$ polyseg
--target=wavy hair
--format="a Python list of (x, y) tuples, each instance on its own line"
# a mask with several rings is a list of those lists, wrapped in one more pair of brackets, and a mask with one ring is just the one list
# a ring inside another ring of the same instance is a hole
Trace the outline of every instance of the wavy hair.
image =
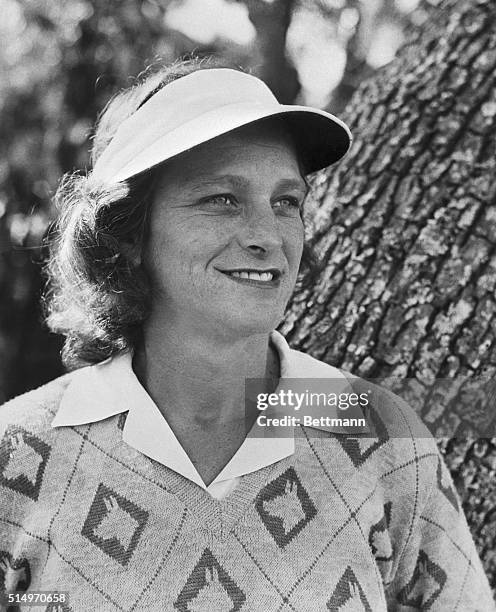
[[(151, 297), (151, 282), (143, 265), (135, 265), (136, 255), (141, 253), (148, 236), (148, 222), (158, 171), (153, 168), (116, 185), (100, 184), (93, 179), (91, 174), (71, 173), (64, 176), (54, 197), (59, 216), (49, 239), (49, 254), (44, 270), (47, 280), (43, 301), (46, 321), (50, 330), (65, 337), (62, 353), (62, 360), (67, 370), (102, 361), (121, 351), (135, 347), (140, 338), (142, 326), (150, 311)], [(115, 96), (106, 107), (97, 121), (91, 154), (92, 166), (112, 139), (119, 125), (146, 102), (155, 93), (170, 82), (201, 69), (227, 66), (210, 58), (185, 60), (145, 73), (136, 84)], [(315, 270), (316, 261), (309, 247), (304, 245), (301, 269)]]

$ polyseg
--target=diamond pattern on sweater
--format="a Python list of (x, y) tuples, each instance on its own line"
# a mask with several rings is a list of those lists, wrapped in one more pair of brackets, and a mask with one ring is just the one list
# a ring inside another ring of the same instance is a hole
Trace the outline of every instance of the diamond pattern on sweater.
[(427, 554), (422, 550), (420, 550), (414, 570), (410, 580), (397, 594), (397, 598), (398, 602), (406, 606), (410, 606), (416, 609), (429, 610), (434, 602), (439, 596), (447, 580), (447, 574), (440, 566), (430, 560)]
[(342, 447), (352, 461), (355, 467), (359, 467), (369, 459), (373, 453), (385, 444), (389, 439), (387, 428), (379, 416), (376, 410), (369, 407), (364, 410), (364, 416), (371, 431), (364, 436), (354, 438), (347, 436), (336, 436)]
[(72, 612), (72, 608), (70, 608), (66, 603), (62, 603), (56, 602), (58, 603), (50, 603), (45, 610), (45, 612)]
[(209, 549), (205, 548), (200, 559), (189, 576), (187, 581), (174, 604), (174, 608), (182, 612), (236, 612), (242, 608), (247, 596), (231, 578)]
[(317, 514), (316, 508), (292, 466), (262, 489), (257, 496), (255, 506), (263, 523), (280, 548), (286, 547), (305, 527)]
[(22, 557), (14, 559), (9, 552), (0, 550), (0, 594), (4, 595), (6, 591), (15, 591), (24, 592), (29, 588), (31, 581), (31, 570), (29, 562), (26, 558)]
[(100, 483), (84, 523), (81, 534), (107, 554), (124, 566), (127, 565), (137, 545), (148, 518), (148, 512), (144, 510), (106, 486)]
[(391, 513), (392, 503), (388, 502), (383, 506), (384, 512), (380, 520), (371, 526), (368, 537), (369, 545), (377, 563), (380, 568), (384, 580), (388, 580), (392, 569), (393, 560), (394, 556), (394, 552), (391, 539), (388, 531), (391, 520)]
[(11, 425), (6, 431), (0, 443), (0, 483), (36, 501), (39, 495), (45, 469), (51, 450), (49, 445), (21, 427)]
[(348, 566), (338, 582), (330, 598), (327, 603), (327, 608), (332, 612), (373, 612), (361, 586), (350, 566)]
[(451, 484), (447, 468), (444, 465), (440, 457), (438, 460), (437, 473), (437, 480), (438, 486), (440, 490), (452, 505), (457, 512), (459, 510), (459, 506), (458, 502), (457, 495)]
[(369, 535), (369, 544), (376, 561), (389, 562), (393, 560), (393, 551), (388, 534), (388, 530), (391, 518), (391, 511), (392, 503), (389, 502), (384, 505), (384, 513), (381, 519), (370, 528)]

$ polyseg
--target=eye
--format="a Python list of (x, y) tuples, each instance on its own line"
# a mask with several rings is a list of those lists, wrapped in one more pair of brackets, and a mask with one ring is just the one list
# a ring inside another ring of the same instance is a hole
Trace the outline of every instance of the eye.
[(300, 213), (302, 206), (302, 202), (299, 198), (292, 196), (285, 196), (280, 198), (274, 202), (273, 207), (284, 212), (289, 213)]
[(201, 202), (203, 204), (209, 205), (215, 208), (219, 208), (226, 207), (224, 208), (234, 207), (238, 204), (235, 199), (231, 194), (216, 194), (202, 199)]

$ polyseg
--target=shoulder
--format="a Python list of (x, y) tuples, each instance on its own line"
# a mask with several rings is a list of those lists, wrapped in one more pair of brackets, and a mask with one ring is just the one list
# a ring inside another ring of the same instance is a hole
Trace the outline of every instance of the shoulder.
[(444, 465), (436, 441), (417, 413), (403, 398), (386, 388), (357, 377), (351, 377), (351, 385), (356, 393), (366, 393), (369, 402), (363, 412), (371, 433), (363, 436), (369, 438), (358, 442), (357, 448), (365, 449), (358, 451), (358, 464), (362, 458), (371, 462), (370, 470), (377, 475), (381, 485), (391, 499), (407, 499), (418, 508), (422, 508), (426, 503)]
[(392, 439), (418, 440), (420, 445), (427, 448), (437, 448), (434, 438), (415, 410), (401, 397), (384, 386), (371, 382), (344, 370), (321, 361), (303, 352), (291, 349), (291, 356), (293, 363), (300, 365), (300, 370), (309, 376), (327, 378), (334, 378), (346, 382), (346, 390), (354, 393), (363, 397), (364, 415), (370, 419), (373, 433), (378, 436), (383, 436)]
[(365, 411), (369, 418), (376, 434), (386, 436), (391, 439), (398, 439), (418, 441), (423, 446), (430, 448), (437, 448), (434, 438), (413, 407), (399, 395), (393, 392), (385, 386), (377, 384), (353, 375), (348, 372), (343, 372), (355, 392), (365, 394), (367, 398), (367, 403)]
[[(368, 381), (351, 373), (321, 361), (303, 352), (291, 349), (290, 354), (292, 363), (298, 367), (303, 376), (344, 380), (347, 384), (342, 391), (355, 394), (365, 400), (360, 406), (370, 432), (353, 436), (336, 434), (339, 444), (358, 468), (373, 468), (375, 473), (391, 474), (396, 473), (402, 477), (407, 473), (414, 478), (418, 487), (421, 479), (428, 488), (435, 480), (441, 459), (438, 447), (434, 438), (415, 410), (402, 398), (385, 387)], [(397, 479), (384, 476), (383, 481), (393, 483)]]
[(61, 376), (44, 385), (16, 397), (0, 406), (0, 439), (8, 427), (18, 427), (28, 429), (34, 433), (49, 430), (53, 419), (58, 409), (61, 400), (67, 387), (77, 374), (77, 370)]

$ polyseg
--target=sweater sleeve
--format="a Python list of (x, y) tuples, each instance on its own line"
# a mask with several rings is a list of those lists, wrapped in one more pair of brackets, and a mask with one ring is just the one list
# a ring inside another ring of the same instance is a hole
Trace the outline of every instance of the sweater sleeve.
[(436, 612), (458, 611), (463, 612), (496, 612), (496, 606), (485, 574), (473, 541), (457, 494), (448, 470), (440, 454), (438, 454), (437, 463), (432, 480), (432, 486), (426, 503), (419, 511), (402, 554), (394, 579), (387, 589), (388, 610), (401, 612), (414, 609)]
[[(44, 516), (45, 500), (55, 493), (53, 487), (42, 486), (50, 460), (54, 434), (50, 425), (59, 403), (60, 397), (70, 378), (64, 376), (40, 388), (13, 399), (0, 407), (0, 610), (6, 592), (28, 590), (33, 580), (37, 577), (46, 561), (49, 545), (45, 522), (40, 519)], [(17, 610), (16, 605), (8, 609)]]

